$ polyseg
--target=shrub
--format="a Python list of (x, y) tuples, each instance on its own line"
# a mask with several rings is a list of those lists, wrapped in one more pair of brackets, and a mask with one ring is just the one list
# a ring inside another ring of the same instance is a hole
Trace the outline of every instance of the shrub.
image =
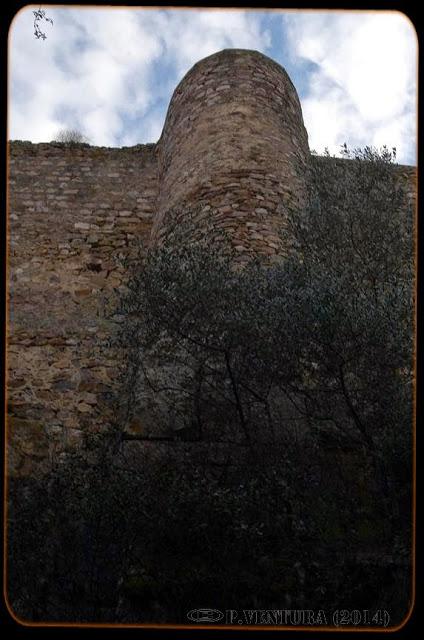
[(64, 129), (59, 131), (54, 141), (66, 144), (70, 146), (80, 144), (88, 144), (89, 142), (88, 138), (83, 134), (79, 131), (74, 129)]

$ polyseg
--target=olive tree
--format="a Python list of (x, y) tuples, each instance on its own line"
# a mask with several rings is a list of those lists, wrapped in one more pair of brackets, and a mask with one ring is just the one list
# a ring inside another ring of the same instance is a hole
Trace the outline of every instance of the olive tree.
[(213, 228), (200, 237), (190, 217), (172, 228), (167, 241), (138, 262), (121, 305), (122, 323), (121, 342), (127, 354), (128, 367), (122, 397), (126, 402), (126, 420), (142, 406), (148, 407), (154, 417), (154, 427), (198, 441), (221, 441), (248, 448), (251, 460), (271, 456), (283, 461), (282, 450), (302, 465), (302, 451), (334, 449), (333, 464), (343, 465), (344, 451), (350, 451), (350, 461), (367, 480), (374, 513), (386, 518), (385, 539), (389, 547), (399, 543), (407, 554), (411, 516), (414, 314), (413, 202), (409, 201), (401, 170), (393, 162), (393, 153), (367, 148), (350, 151), (345, 147), (344, 158), (314, 157), (310, 165), (308, 198), (303, 209), (287, 213), (284, 233), (289, 234), (293, 249), (289, 257), (269, 267), (256, 260), (239, 270), (225, 235), (211, 243)]
[(407, 202), (390, 154), (367, 149), (354, 151), (354, 160), (315, 158), (311, 168), (309, 201), (303, 210), (288, 215), (286, 231), (292, 237), (295, 250), (289, 258), (271, 267), (254, 260), (242, 270), (236, 268), (230, 245), (224, 236), (211, 245), (208, 231), (193, 244), (186, 241), (196, 233), (190, 220), (175, 226), (169, 235), (172, 239), (140, 260), (128, 283), (128, 291), (121, 302), (123, 328), (120, 337), (128, 358), (128, 413), (137, 407), (137, 398), (154, 399), (168, 428), (183, 426), (202, 437), (239, 437), (249, 443), (262, 440), (275, 441), (289, 432), (288, 422), (303, 415), (363, 446), (376, 461), (383, 442), (399, 450), (410, 430), (413, 338), (413, 272), (412, 207)]
[(413, 390), (414, 300), (413, 202), (408, 201), (400, 170), (392, 164), (392, 153), (366, 148), (362, 150), (344, 150), (349, 159), (316, 158), (312, 170), (310, 203), (298, 216), (289, 216), (289, 226), (296, 240), (301, 262), (291, 265), (292, 278), (287, 280), (288, 293), (292, 296), (293, 332), (304, 367), (302, 383), (299, 390), (305, 401), (305, 409), (311, 417), (342, 433), (368, 452), (383, 484), (389, 482), (388, 469), (395, 470), (405, 480), (405, 470), (411, 468)]
[(280, 294), (277, 274), (263, 268), (260, 262), (254, 261), (243, 269), (235, 268), (231, 247), (222, 236), (212, 247), (207, 240), (187, 244), (186, 238), (194, 231), (191, 223), (187, 222), (172, 229), (172, 240), (149, 254), (129, 280), (127, 292), (121, 302), (120, 312), (123, 319), (120, 342), (126, 353), (128, 365), (122, 396), (126, 401), (126, 421), (145, 403), (155, 415), (156, 428), (174, 435), (181, 433), (197, 440), (232, 442), (247, 446), (252, 455), (260, 442), (276, 443), (278, 428), (280, 440), (287, 434), (280, 428), (282, 408), (290, 412), (279, 391), (285, 380), (296, 376), (295, 346), (283, 341), (284, 324), (289, 322), (290, 311)]

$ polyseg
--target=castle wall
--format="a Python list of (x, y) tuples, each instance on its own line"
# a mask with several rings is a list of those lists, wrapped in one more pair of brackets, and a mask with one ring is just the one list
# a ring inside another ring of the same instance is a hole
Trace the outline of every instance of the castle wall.
[(157, 195), (157, 164), (154, 144), (124, 149), (108, 149), (80, 145), (73, 147), (57, 144), (37, 144), (14, 142), (10, 144), (9, 162), (10, 172), (8, 231), (9, 261), (8, 394), (9, 428), (12, 444), (12, 467), (25, 473), (25, 467), (45, 458), (51, 447), (71, 446), (80, 440), (83, 430), (105, 424), (104, 406), (116, 380), (118, 368), (105, 344), (110, 335), (110, 328), (101, 311), (105, 301), (110, 300), (115, 289), (121, 287), (125, 274), (119, 258), (134, 251), (139, 240), (147, 246)]
[[(276, 234), (284, 223), (285, 210), (301, 205), (309, 162), (332, 161), (310, 157), (297, 94), (283, 68), (259, 53), (234, 50), (210, 56), (193, 67), (178, 87), (171, 102), (161, 140), (155, 145), (138, 145), (132, 148), (110, 149), (82, 145), (9, 143), (8, 275), (9, 313), (7, 356), (8, 422), (10, 465), (14, 473), (28, 474), (39, 462), (42, 467), (55, 452), (76, 446), (85, 430), (101, 430), (107, 420), (107, 402), (115, 390), (120, 358), (107, 345), (113, 329), (102, 309), (125, 282), (126, 272), (119, 258), (134, 255), (139, 241), (144, 248), (169, 239), (168, 212), (177, 210), (183, 218), (194, 210), (200, 234), (208, 223), (229, 235), (243, 262), (255, 254), (270, 259), (284, 255), (288, 247), (280, 245)], [(416, 194), (416, 170), (411, 167), (394, 167), (412, 201)]]

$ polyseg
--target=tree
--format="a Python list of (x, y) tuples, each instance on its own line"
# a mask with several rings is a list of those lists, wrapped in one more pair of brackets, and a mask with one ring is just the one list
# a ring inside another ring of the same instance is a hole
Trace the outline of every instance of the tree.
[[(344, 149), (349, 161), (316, 157), (312, 173), (312, 192), (309, 206), (299, 216), (290, 216), (289, 224), (302, 258), (300, 265), (292, 264), (293, 282), (289, 286), (294, 293), (293, 310), (296, 319), (292, 326), (304, 365), (303, 382), (299, 389), (309, 416), (332, 426), (366, 449), (383, 484), (389, 482), (388, 469), (404, 477), (401, 470), (411, 469), (413, 356), (414, 340), (413, 312), (414, 276), (413, 205), (408, 201), (396, 167), (392, 164), (393, 154), (383, 148), (380, 153), (370, 148), (350, 150)], [(393, 495), (387, 486), (384, 494)]]
[[(278, 427), (280, 441), (290, 441), (289, 428), (281, 429), (282, 415), (295, 411), (280, 392), (279, 382), (295, 373), (294, 352), (286, 343), (276, 344), (279, 329), (287, 315), (284, 302), (277, 290), (276, 269), (266, 270), (256, 260), (242, 270), (234, 269), (234, 257), (230, 245), (222, 235), (211, 248), (207, 232), (196, 243), (187, 243), (187, 239), (197, 232), (186, 211), (186, 222), (172, 225), (172, 242), (149, 254), (129, 280), (127, 292), (121, 301), (120, 314), (123, 320), (118, 342), (125, 352), (128, 366), (121, 396), (126, 401), (123, 421), (127, 423), (147, 404), (157, 431), (212, 442), (234, 442), (246, 445), (252, 455), (258, 455), (258, 444), (276, 444)], [(276, 348), (284, 349), (284, 357), (277, 358)], [(293, 425), (297, 426), (295, 416), (291, 415)]]
[(208, 242), (212, 229), (196, 242), (188, 244), (186, 240), (197, 233), (189, 214), (170, 231), (172, 241), (140, 260), (120, 306), (123, 323), (120, 338), (128, 358), (128, 416), (137, 409), (139, 401), (156, 405), (158, 420), (169, 427), (196, 427), (198, 438), (240, 438), (253, 446), (253, 441), (284, 439), (290, 431), (286, 414), (289, 406), (293, 407), (292, 419), (313, 421), (316, 434), (320, 424), (335, 431), (353, 446), (365, 447), (374, 462), (381, 457), (383, 443), (407, 454), (410, 446), (397, 440), (411, 433), (413, 328), (413, 212), (397, 176), (390, 152), (369, 149), (352, 151), (353, 160), (316, 158), (311, 166), (309, 203), (303, 210), (288, 214), (288, 231), (294, 240), (295, 252), (283, 262), (268, 268), (254, 260), (242, 271), (235, 269), (230, 246), (223, 236), (211, 247)]
[[(367, 511), (367, 519), (379, 514), (386, 524), (380, 542), (394, 549), (398, 544), (408, 556), (411, 518), (414, 310), (413, 204), (409, 202), (392, 154), (385, 149), (344, 150), (345, 159), (314, 158), (310, 167), (308, 204), (300, 211), (288, 213), (286, 233), (291, 234), (294, 250), (289, 258), (272, 267), (253, 261), (241, 271), (235, 269), (228, 243), (219, 242), (210, 247), (207, 239), (188, 243), (196, 234), (195, 225), (174, 211), (177, 223), (169, 235), (171, 240), (139, 262), (121, 307), (123, 326), (121, 336), (129, 364), (125, 387), (129, 391), (126, 418), (146, 405), (162, 428), (188, 427), (191, 439), (230, 442), (235, 446), (247, 445), (252, 461), (289, 450), (298, 461), (300, 449), (312, 441), (321, 453), (331, 447), (335, 454), (332, 464), (343, 466), (344, 451), (350, 452), (349, 463), (365, 476), (370, 503), (366, 507), (358, 501), (351, 507), (354, 514)], [(345, 480), (352, 497), (353, 483), (352, 470)]]
[(59, 142), (67, 144), (67, 145), (86, 144), (88, 143), (88, 138), (83, 134), (79, 131), (75, 129), (63, 129), (58, 132), (56, 137), (55, 142)]

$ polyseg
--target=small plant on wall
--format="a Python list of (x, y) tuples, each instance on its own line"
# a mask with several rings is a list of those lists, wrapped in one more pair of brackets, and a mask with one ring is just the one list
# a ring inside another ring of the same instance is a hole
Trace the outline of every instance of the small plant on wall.
[(84, 144), (88, 144), (89, 140), (83, 133), (76, 129), (61, 129), (57, 134), (54, 142), (58, 142), (63, 143), (69, 145)]

